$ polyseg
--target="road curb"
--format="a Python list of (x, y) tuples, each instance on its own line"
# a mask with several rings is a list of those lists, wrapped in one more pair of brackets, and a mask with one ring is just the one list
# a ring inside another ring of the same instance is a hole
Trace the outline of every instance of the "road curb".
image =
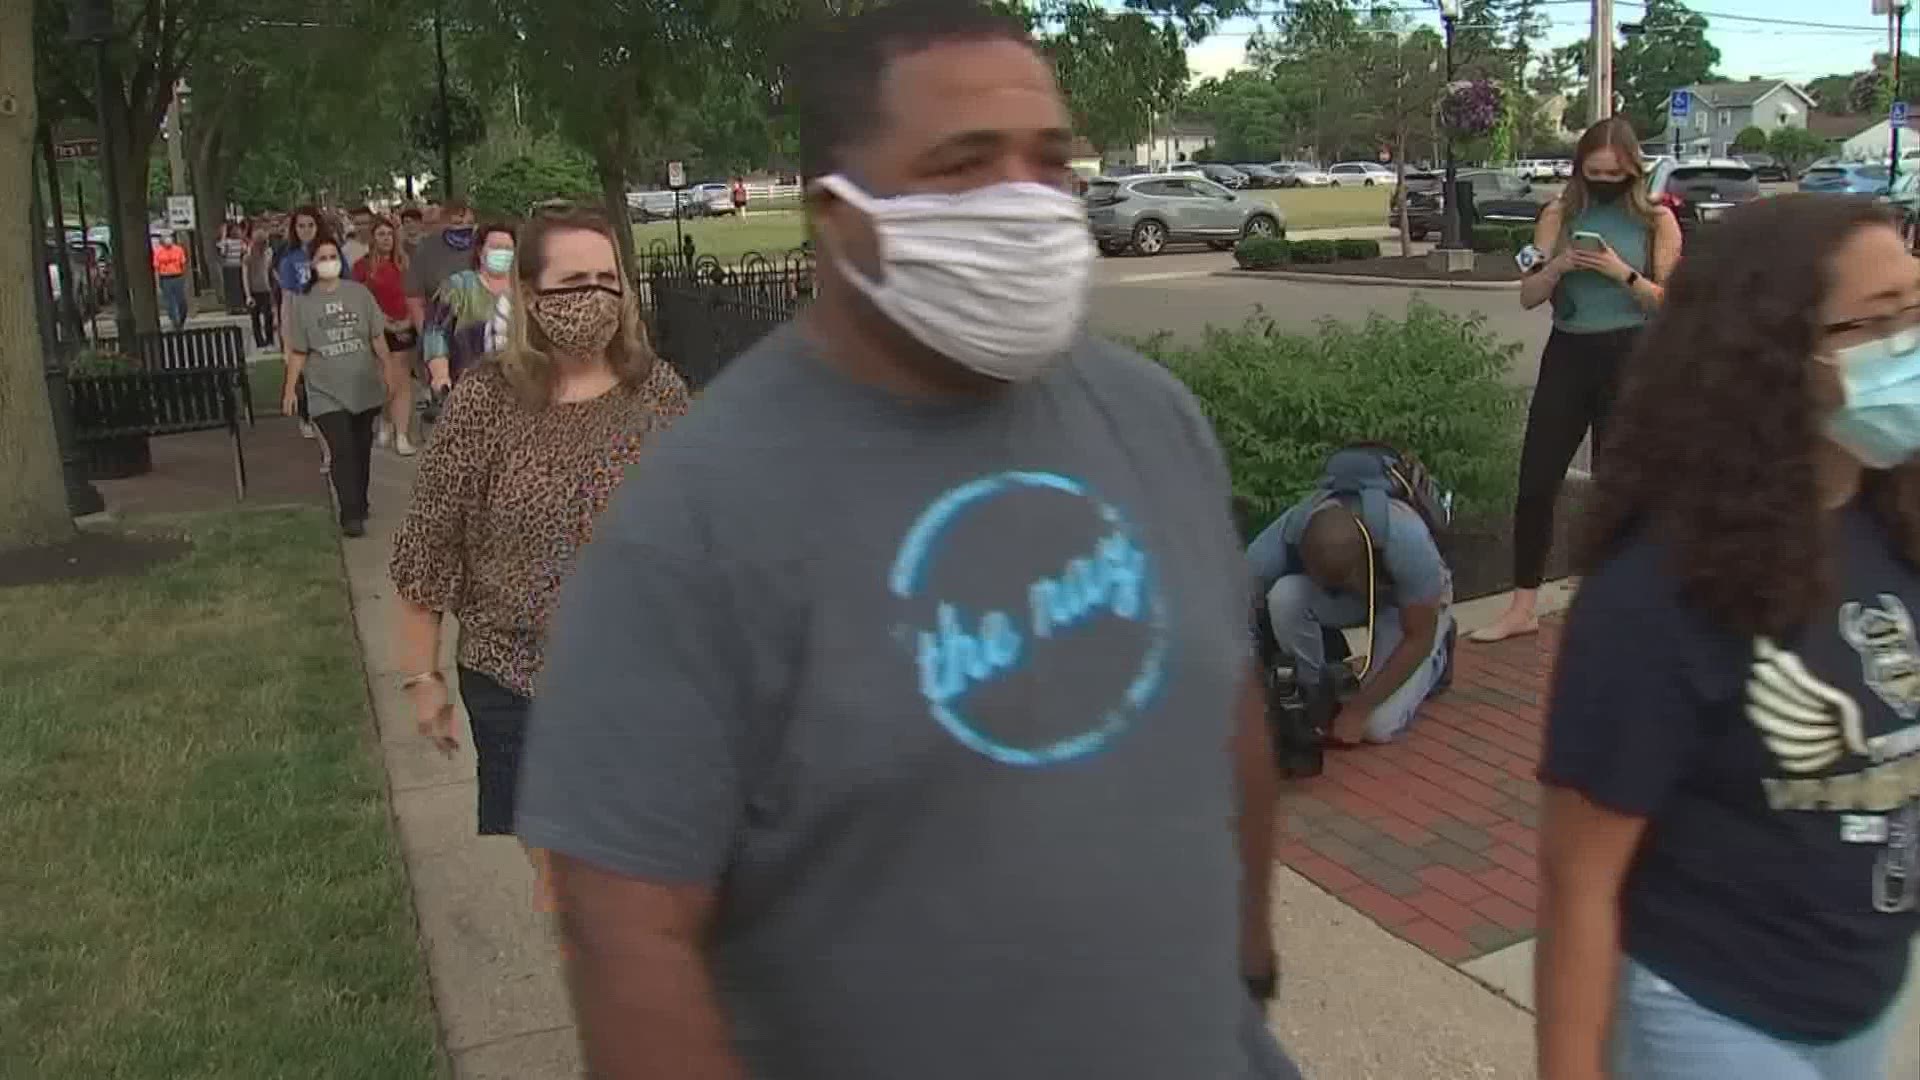
[(1231, 269), (1213, 272), (1212, 276), (1295, 281), (1331, 284), (1398, 287), (1412, 289), (1449, 289), (1473, 291), (1518, 291), (1521, 282), (1450, 281), (1444, 280), (1404, 279), (1362, 275), (1327, 274), (1268, 270)]

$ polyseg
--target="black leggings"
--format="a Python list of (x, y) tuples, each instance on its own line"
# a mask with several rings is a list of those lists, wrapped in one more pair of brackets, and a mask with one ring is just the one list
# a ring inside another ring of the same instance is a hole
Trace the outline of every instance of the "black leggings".
[(1596, 333), (1572, 333), (1555, 328), (1546, 344), (1529, 410), (1522, 451), (1514, 516), (1514, 580), (1517, 588), (1538, 588), (1542, 582), (1552, 535), (1555, 503), (1565, 474), (1582, 440), (1592, 430), (1596, 461), (1622, 368), (1637, 339), (1639, 327)]

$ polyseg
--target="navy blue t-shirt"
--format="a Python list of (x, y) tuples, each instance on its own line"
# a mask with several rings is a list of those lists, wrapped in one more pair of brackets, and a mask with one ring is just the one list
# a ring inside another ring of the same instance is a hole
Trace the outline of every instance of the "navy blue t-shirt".
[(1581, 791), (1602, 806), (1651, 819), (1622, 893), (1623, 945), (1628, 954), (1709, 1008), (1786, 1039), (1824, 1043), (1858, 1033), (1895, 999), (1906, 974), (1909, 940), (1920, 925), (1920, 653), (1913, 612), (1920, 610), (1920, 575), (1897, 555), (1886, 530), (1865, 510), (1851, 508), (1839, 517), (1840, 587), (1834, 603), (1785, 641), (1748, 640), (1715, 627), (1682, 600), (1664, 547), (1645, 537), (1626, 546), (1584, 583), (1567, 622), (1549, 710), (1543, 781)]

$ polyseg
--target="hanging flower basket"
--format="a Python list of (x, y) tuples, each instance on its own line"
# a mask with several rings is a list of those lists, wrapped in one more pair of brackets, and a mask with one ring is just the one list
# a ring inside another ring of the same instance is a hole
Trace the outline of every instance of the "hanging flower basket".
[(1497, 84), (1487, 80), (1474, 80), (1452, 83), (1440, 101), (1439, 118), (1441, 126), (1456, 137), (1477, 138), (1492, 132), (1499, 122), (1502, 112), (1502, 93)]

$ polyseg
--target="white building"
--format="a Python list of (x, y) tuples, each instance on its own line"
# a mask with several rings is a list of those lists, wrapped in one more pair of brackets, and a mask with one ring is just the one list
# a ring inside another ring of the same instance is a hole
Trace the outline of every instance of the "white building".
[[(1891, 151), (1892, 127), (1890, 121), (1883, 120), (1846, 139), (1840, 145), (1839, 156), (1846, 161), (1873, 161), (1886, 162)], [(1920, 149), (1920, 129), (1910, 123), (1901, 130), (1900, 140), (1903, 155), (1909, 150)]]
[(1210, 125), (1195, 121), (1178, 120), (1157, 124), (1146, 139), (1131, 148), (1109, 149), (1102, 159), (1103, 168), (1109, 169), (1120, 166), (1144, 167), (1156, 171), (1164, 170), (1179, 162), (1190, 160), (1195, 153), (1213, 145), (1216, 139), (1215, 129)]

